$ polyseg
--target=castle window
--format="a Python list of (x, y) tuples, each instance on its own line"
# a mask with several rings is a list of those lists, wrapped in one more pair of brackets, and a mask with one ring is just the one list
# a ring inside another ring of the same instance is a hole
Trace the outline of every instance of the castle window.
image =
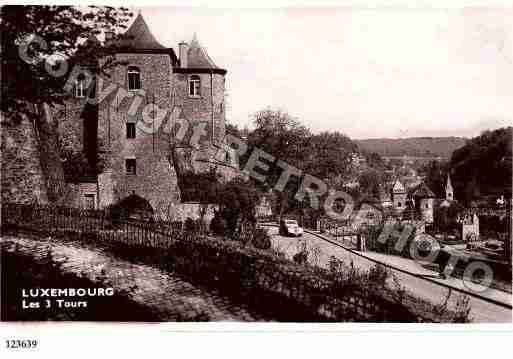
[(126, 174), (129, 175), (136, 175), (136, 159), (134, 158), (127, 158), (125, 161)]
[(86, 89), (85, 76), (82, 74), (80, 74), (75, 81), (74, 92), (75, 97), (78, 98), (82, 98), (86, 97)]
[(135, 123), (129, 122), (126, 125), (126, 135), (127, 139), (132, 139), (136, 138), (136, 127)]
[(84, 208), (87, 209), (95, 209), (95, 195), (93, 194), (84, 194)]
[(128, 81), (128, 89), (129, 91), (133, 91), (140, 90), (141, 88), (140, 72), (138, 68), (133, 66), (129, 66), (127, 75)]
[(201, 84), (200, 77), (196, 75), (192, 75), (189, 79), (189, 96), (194, 97), (198, 97), (200, 96), (200, 92)]

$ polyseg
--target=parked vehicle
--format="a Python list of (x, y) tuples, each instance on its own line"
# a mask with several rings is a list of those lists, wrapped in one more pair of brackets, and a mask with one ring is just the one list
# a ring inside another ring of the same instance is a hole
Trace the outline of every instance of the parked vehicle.
[(302, 236), (303, 232), (303, 228), (301, 228), (296, 220), (288, 219), (282, 219), (280, 222), (279, 229), (279, 233), (280, 235), (289, 236), (295, 236), (299, 237)]

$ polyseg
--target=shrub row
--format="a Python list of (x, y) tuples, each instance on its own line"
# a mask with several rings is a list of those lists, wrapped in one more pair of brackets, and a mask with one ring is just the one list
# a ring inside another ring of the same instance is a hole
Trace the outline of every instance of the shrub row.
[[(158, 266), (165, 270), (175, 272), (187, 278), (192, 282), (201, 284), (230, 295), (249, 301), (260, 310), (277, 316), (280, 320), (297, 321), (334, 321), (393, 322), (444, 321), (444, 318), (430, 315), (430, 305), (424, 302), (425, 309), (417, 312), (419, 301), (408, 303), (408, 301), (398, 302), (385, 287), (376, 284), (379, 280), (380, 273), (360, 273), (356, 271), (350, 271), (334, 273), (320, 268), (300, 265), (250, 246), (245, 246), (239, 242), (216, 238), (191, 236), (186, 239), (175, 240), (171, 238), (160, 248), (143, 243), (128, 243), (123, 232), (118, 232), (109, 242), (102, 240), (103, 234), (95, 233), (81, 234), (80, 238), (96, 244), (101, 243), (108, 246), (110, 251), (120, 257)], [(68, 232), (64, 234), (67, 238), (77, 238), (78, 233)]]
[[(139, 234), (129, 230), (97, 230), (92, 226), (90, 231), (79, 231), (71, 229), (64, 231), (52, 229), (52, 234), (105, 246), (114, 253), (130, 260), (139, 260), (188, 277), (191, 281), (200, 283), (233, 296), (242, 297), (262, 310), (278, 313), (281, 320), (334, 321), (365, 321), (378, 322), (382, 321), (403, 322), (430, 321), (446, 321), (448, 317), (434, 316), (429, 303), (422, 303), (423, 310), (419, 310), (421, 301), (417, 299), (411, 301), (397, 300), (385, 286), (375, 284), (380, 281), (384, 274), (378, 272), (362, 273), (355, 271), (334, 272), (298, 264), (275, 256), (271, 252), (258, 249), (241, 242), (203, 236), (193, 233), (183, 235), (183, 231), (165, 233), (153, 231), (150, 226), (138, 228)], [(30, 228), (30, 223), (25, 223), (24, 229)], [(31, 228), (40, 233), (42, 228)], [(265, 243), (266, 239), (262, 234), (261, 241)]]

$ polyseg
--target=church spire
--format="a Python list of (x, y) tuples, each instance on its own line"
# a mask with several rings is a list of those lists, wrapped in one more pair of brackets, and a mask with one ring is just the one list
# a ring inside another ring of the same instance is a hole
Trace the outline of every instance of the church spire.
[(447, 176), (446, 193), (446, 200), (450, 201), (454, 200), (454, 196), (453, 189), (450, 177), (450, 176), (449, 172)]

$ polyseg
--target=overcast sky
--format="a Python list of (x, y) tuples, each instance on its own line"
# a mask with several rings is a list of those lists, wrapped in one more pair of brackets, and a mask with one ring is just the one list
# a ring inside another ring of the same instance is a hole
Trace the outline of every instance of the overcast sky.
[(176, 7), (138, 7), (156, 38), (164, 45), (178, 50), (178, 42), (191, 39), (194, 33), (218, 66), (227, 69), (228, 107), (227, 120), (240, 126), (247, 124), (252, 113), (268, 106), (285, 110), (316, 132), (324, 130), (339, 130), (354, 138), (426, 136), (475, 136), (485, 129), (493, 129), (513, 123), (513, 13), (511, 9), (492, 10), (460, 9), (443, 10), (390, 8), (372, 9), (350, 7), (266, 9), (208, 9)]

